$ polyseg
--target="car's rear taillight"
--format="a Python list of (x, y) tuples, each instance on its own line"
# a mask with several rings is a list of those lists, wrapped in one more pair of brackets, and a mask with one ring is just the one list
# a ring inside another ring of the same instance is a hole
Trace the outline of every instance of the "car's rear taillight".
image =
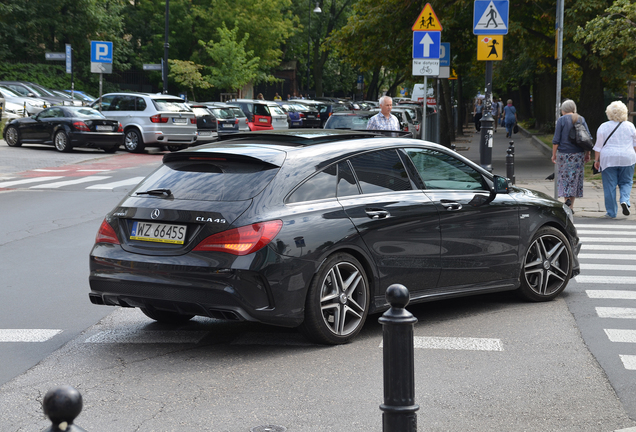
[(224, 252), (240, 256), (247, 255), (261, 249), (271, 242), (281, 229), (283, 224), (281, 220), (275, 220), (248, 225), (232, 229), (209, 236), (197, 245), (193, 251), (213, 251)]
[(90, 132), (90, 130), (88, 126), (82, 121), (77, 121), (72, 123), (75, 129), (79, 131)]
[(196, 119), (197, 118), (193, 117), (191, 118), (190, 119), (190, 123), (192, 124), (196, 124)]
[(408, 125), (407, 124), (404, 128), (404, 131), (407, 132), (409, 131)]
[(306, 117), (307, 116), (303, 113), (299, 113), (299, 115), (301, 119)]
[(123, 127), (121, 123), (118, 123), (118, 127), (117, 132), (124, 132), (124, 131)]
[(120, 244), (114, 229), (105, 219), (101, 225), (96, 236), (95, 242), (96, 244), (101, 243), (108, 243), (117, 245)]
[(237, 124), (239, 124), (239, 120), (237, 117), (235, 120), (235, 124), (239, 125)]
[(166, 117), (162, 117), (161, 114), (158, 114), (151, 116), (150, 119), (152, 123), (166, 123), (168, 122), (168, 118)]

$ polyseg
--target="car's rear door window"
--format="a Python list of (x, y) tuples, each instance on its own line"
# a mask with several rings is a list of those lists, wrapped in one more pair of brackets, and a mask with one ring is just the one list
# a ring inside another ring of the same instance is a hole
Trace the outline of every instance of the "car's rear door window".
[(361, 188), (363, 194), (389, 192), (411, 190), (412, 186), (406, 170), (395, 149), (371, 152), (350, 158), (350, 161)]

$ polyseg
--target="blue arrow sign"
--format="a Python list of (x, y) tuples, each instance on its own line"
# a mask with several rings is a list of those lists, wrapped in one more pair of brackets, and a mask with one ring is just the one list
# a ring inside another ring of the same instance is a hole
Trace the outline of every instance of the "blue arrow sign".
[(91, 63), (113, 63), (113, 42), (95, 41), (91, 41)]
[(474, 28), (473, 33), (476, 35), (504, 35), (508, 33), (509, 4), (509, 0), (475, 0), (474, 5)]
[(413, 31), (413, 58), (432, 59), (439, 59), (440, 55), (441, 36), (441, 32), (437, 31)]

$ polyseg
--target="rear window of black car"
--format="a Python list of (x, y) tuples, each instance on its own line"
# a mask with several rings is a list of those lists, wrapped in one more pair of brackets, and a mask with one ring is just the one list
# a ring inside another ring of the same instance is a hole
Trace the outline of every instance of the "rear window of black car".
[(266, 163), (227, 160), (213, 161), (200, 161), (189, 160), (170, 162), (162, 166), (143, 181), (130, 195), (134, 196), (137, 191), (144, 191), (156, 189), (169, 189), (173, 199), (209, 201), (238, 201), (252, 198), (265, 188), (278, 172), (280, 168)]

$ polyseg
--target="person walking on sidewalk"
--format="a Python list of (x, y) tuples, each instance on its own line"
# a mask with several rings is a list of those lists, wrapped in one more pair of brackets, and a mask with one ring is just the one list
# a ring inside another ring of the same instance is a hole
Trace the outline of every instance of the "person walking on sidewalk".
[(606, 114), (609, 121), (602, 124), (597, 131), (597, 140), (593, 149), (595, 153), (595, 168), (601, 170), (606, 212), (605, 217), (615, 218), (617, 214), (616, 188), (619, 188), (620, 197), (619, 197), (623, 215), (628, 216), (630, 212), (630, 196), (632, 188), (634, 171), (636, 160), (636, 129), (633, 123), (627, 121), (628, 109), (622, 101), (614, 101), (606, 109)]
[(516, 109), (513, 105), (511, 99), (507, 99), (507, 105), (503, 109), (503, 122), (505, 126), (507, 132), (506, 137), (508, 138), (512, 137), (514, 125), (517, 123), (517, 116)]
[(583, 196), (584, 170), (584, 163), (590, 160), (590, 152), (583, 149), (570, 141), (569, 135), (574, 123), (580, 118), (582, 123), (589, 133), (589, 129), (584, 118), (576, 113), (576, 105), (574, 101), (570, 100), (565, 100), (561, 105), (561, 115), (556, 124), (553, 140), (552, 162), (557, 164), (558, 180), (558, 197), (562, 197), (566, 198), (566, 204), (573, 210), (575, 198)]
[(481, 120), (483, 112), (483, 106), (482, 99), (478, 98), (474, 106), (474, 121), (476, 129), (479, 132), (481, 128)]

